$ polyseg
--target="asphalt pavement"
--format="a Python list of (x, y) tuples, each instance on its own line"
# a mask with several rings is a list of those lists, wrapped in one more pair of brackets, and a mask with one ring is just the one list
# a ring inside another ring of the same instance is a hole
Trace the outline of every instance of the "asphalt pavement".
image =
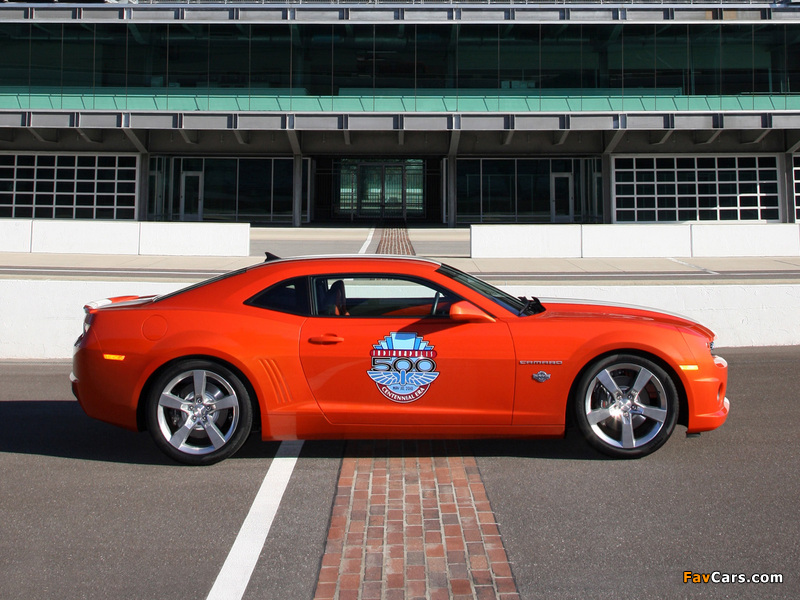
[[(503, 540), (521, 599), (600, 598), (798, 598), (800, 594), (797, 566), (800, 547), (798, 452), (794, 434), (800, 415), (795, 393), (800, 348), (720, 349), (730, 363), (731, 416), (720, 429), (687, 439), (680, 426), (663, 449), (636, 462), (609, 460), (595, 453), (572, 431), (562, 440), (474, 441), (468, 446), (476, 458)], [(278, 446), (251, 438), (235, 458), (208, 468), (196, 469), (174, 465), (158, 452), (147, 434), (131, 433), (87, 418), (71, 398), (67, 381), (69, 362), (0, 362), (0, 509), (0, 577), (3, 599), (76, 598), (205, 598)], [(319, 569), (344, 445), (340, 442), (306, 442), (244, 599), (311, 598)], [(683, 583), (685, 574), (777, 574), (784, 582), (764, 584)]]

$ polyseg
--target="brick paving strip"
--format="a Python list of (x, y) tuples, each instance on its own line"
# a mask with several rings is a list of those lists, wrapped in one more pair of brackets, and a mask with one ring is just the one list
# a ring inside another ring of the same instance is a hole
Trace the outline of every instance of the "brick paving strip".
[[(345, 450), (327, 539), (315, 595), (315, 600), (407, 600), (492, 599), (515, 600), (519, 597), (499, 531), (474, 457), (464, 441), (349, 441)], [(415, 255), (406, 228), (384, 228), (376, 254)]]
[(315, 595), (317, 600), (486, 599), (518, 600), (519, 596), (495, 519), (475, 460), (464, 441), (352, 441), (347, 443), (332, 513), (331, 523)]
[(376, 250), (376, 254), (409, 255), (416, 255), (409, 238), (407, 229), (403, 227), (401, 228), (383, 228), (381, 239)]

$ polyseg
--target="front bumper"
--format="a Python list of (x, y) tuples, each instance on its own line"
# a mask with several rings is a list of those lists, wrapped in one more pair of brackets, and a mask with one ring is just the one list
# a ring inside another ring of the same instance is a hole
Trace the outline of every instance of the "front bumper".
[(724, 423), (730, 411), (730, 402), (727, 396), (728, 363), (722, 357), (714, 356), (713, 361), (701, 368), (696, 377), (690, 384), (690, 406), (687, 433), (692, 434), (716, 429)]

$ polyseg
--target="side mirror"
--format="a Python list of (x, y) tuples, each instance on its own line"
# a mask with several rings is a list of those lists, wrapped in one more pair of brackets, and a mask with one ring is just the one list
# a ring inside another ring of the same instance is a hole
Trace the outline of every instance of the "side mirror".
[(454, 321), (478, 323), (494, 323), (496, 320), (492, 317), (473, 304), (467, 301), (459, 301), (450, 306), (449, 318)]

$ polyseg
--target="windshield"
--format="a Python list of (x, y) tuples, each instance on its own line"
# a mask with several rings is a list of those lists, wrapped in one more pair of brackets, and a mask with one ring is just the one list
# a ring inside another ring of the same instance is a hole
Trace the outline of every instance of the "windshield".
[(443, 265), (436, 271), (474, 290), (508, 310), (516, 314), (533, 314), (528, 310), (532, 302), (525, 299), (515, 297), (497, 288), (486, 282), (452, 267), (448, 265)]

